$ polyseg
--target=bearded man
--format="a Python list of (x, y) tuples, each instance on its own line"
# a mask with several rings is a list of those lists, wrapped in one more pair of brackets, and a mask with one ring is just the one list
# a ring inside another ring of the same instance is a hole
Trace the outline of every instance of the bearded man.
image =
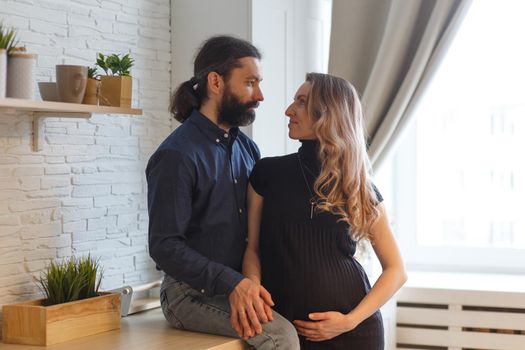
[(243, 40), (227, 36), (219, 36), (205, 40), (194, 61), (194, 76), (179, 86), (172, 97), (171, 112), (181, 124), (159, 147), (151, 157), (147, 166), (149, 225), (149, 251), (158, 268), (165, 273), (160, 295), (162, 309), (167, 321), (175, 328), (241, 338), (257, 349), (299, 349), (298, 336), (292, 324), (272, 309), (273, 303), (270, 294), (260, 285), (242, 275), (242, 260), (247, 238), (246, 195), (248, 178), (255, 163), (260, 157), (258, 146), (237, 128), (251, 124), (255, 119), (255, 110), (264, 98), (259, 84), (262, 80), (259, 51), (251, 44)]

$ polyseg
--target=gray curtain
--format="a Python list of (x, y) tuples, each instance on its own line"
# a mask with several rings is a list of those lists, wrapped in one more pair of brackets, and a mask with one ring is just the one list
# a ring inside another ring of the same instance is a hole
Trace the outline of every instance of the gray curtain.
[(368, 135), (369, 155), (374, 169), (378, 169), (394, 146), (411, 118), (412, 112), (447, 50), (472, 0), (333, 0), (333, 8), (329, 68), (329, 73), (343, 77), (352, 82), (361, 95)]

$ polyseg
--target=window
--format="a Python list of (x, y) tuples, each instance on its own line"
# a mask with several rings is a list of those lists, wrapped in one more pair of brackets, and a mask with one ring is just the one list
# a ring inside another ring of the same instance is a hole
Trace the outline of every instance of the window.
[(525, 23), (522, 19), (525, 3), (518, 0), (478, 0), (473, 3), (440, 67), (417, 109), (413, 124), (394, 158), (396, 202), (394, 206), (397, 232), (409, 267), (448, 270), (525, 272), (525, 137)]

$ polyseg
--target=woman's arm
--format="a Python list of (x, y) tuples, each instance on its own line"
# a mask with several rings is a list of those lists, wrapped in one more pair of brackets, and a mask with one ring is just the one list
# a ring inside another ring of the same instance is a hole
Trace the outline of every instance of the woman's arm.
[(374, 250), (382, 266), (382, 273), (370, 291), (356, 307), (349, 313), (345, 315), (334, 311), (330, 311), (310, 314), (309, 317), (314, 322), (302, 321), (294, 321), (299, 333), (312, 341), (321, 341), (330, 339), (340, 334), (351, 330), (374, 313), (392, 297), (399, 288), (405, 283), (407, 276), (401, 256), (400, 252), (389, 224), (384, 205), (379, 204), (380, 215), (378, 221), (374, 224), (371, 230), (371, 242)]
[(383, 204), (379, 204), (380, 215), (378, 220), (373, 226), (371, 232), (371, 240), (372, 246), (382, 266), (382, 273), (370, 291), (362, 301), (347, 316), (353, 329), (360, 323), (369, 317), (388, 301), (402, 286), (407, 281), (407, 276), (402, 258), (387, 217), (386, 211)]
[(247, 202), (248, 212), (248, 240), (243, 262), (243, 274), (257, 284), (261, 284), (261, 271), (259, 255), (259, 233), (262, 213), (263, 201), (263, 197), (256, 193), (251, 184), (248, 184)]

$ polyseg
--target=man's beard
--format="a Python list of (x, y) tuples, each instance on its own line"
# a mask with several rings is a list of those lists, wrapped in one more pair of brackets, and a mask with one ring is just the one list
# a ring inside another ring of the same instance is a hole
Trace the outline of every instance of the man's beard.
[(258, 101), (251, 101), (246, 103), (242, 103), (237, 96), (231, 93), (230, 89), (228, 87), (224, 93), (221, 103), (218, 110), (218, 120), (220, 124), (225, 123), (232, 127), (245, 126), (250, 125), (255, 119), (255, 111), (249, 109), (258, 107), (259, 103)]

